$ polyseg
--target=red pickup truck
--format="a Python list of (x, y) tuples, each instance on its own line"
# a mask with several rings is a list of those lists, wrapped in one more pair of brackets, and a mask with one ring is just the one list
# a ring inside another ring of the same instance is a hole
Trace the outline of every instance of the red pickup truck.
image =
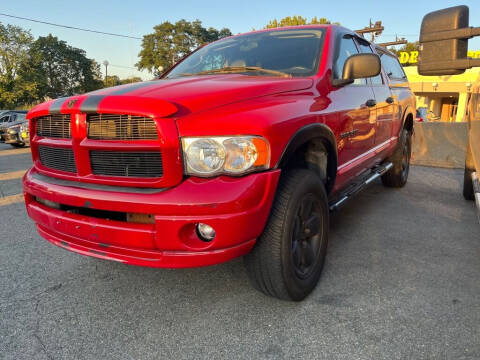
[(356, 33), (339, 26), (317, 25), (264, 30), (222, 39), (196, 50), (156, 80), (110, 88), (42, 103), (29, 112), (33, 166), (24, 177), (24, 192), (28, 214), (34, 220), (41, 236), (58, 246), (82, 254), (141, 266), (173, 268), (212, 265), (244, 255), (247, 271), (255, 286), (265, 293), (282, 299), (301, 300), (312, 291), (320, 277), (327, 248), (329, 214), (367, 184), (380, 176), (385, 186), (400, 187), (407, 183), (415, 105), (415, 100), (399, 62), (390, 52), (371, 44)]

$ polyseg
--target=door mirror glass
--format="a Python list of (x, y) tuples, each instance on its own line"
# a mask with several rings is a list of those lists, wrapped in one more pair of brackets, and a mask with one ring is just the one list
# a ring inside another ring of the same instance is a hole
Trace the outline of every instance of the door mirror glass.
[(351, 83), (356, 79), (367, 78), (376, 76), (380, 73), (381, 69), (380, 59), (378, 55), (371, 53), (369, 54), (365, 53), (360, 54), (356, 54), (349, 57), (345, 62), (343, 69), (342, 79), (334, 81), (334, 86), (340, 86), (345, 85)]

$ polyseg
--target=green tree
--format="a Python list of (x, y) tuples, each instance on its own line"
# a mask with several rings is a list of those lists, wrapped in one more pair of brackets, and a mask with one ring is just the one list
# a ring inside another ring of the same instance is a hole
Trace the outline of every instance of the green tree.
[(122, 79), (121, 79), (116, 75), (108, 75), (104, 80), (104, 87), (109, 87), (127, 84), (144, 81), (139, 77), (133, 77)]
[[(271, 28), (275, 28), (289, 26), (309, 25), (312, 24), (332, 24), (329, 20), (325, 18), (321, 18), (313, 17), (309, 22), (308, 19), (301, 16), (288, 16), (283, 18), (279, 21), (276, 19), (271, 20), (265, 27), (267, 29)], [(334, 23), (337, 24), (339, 23)]]
[(406, 52), (417, 51), (418, 49), (419, 43), (418, 41), (416, 42), (408, 42), (397, 49), (393, 47), (390, 47), (389, 50), (398, 56), (400, 55), (400, 52)]
[(108, 75), (104, 80), (104, 87), (109, 87), (116, 86), (121, 84), (121, 82), (120, 78), (116, 75)]
[(11, 25), (4, 25), (0, 22), (0, 108), (14, 108), (25, 102), (35, 98), (37, 90), (37, 83), (29, 81), (21, 76), (22, 71), (28, 68), (27, 64), (31, 58), (30, 49), (33, 39), (31, 33), (19, 27)]
[(155, 26), (153, 33), (144, 35), (142, 43), (142, 49), (139, 54), (140, 60), (136, 65), (139, 70), (145, 69), (154, 74), (158, 75), (170, 67), (183, 57), (199, 46), (219, 39), (231, 35), (230, 29), (225, 28), (218, 30), (211, 27), (207, 29), (203, 27), (201, 21), (198, 20), (191, 22), (182, 19), (173, 24), (168, 21)]
[(120, 84), (127, 84), (132, 83), (139, 82), (143, 81), (142, 78), (138, 77), (129, 77), (131, 78), (122, 79), (120, 80)]
[[(394, 47), (390, 47), (389, 50), (397, 56), (401, 62), (403, 66), (417, 65), (418, 57), (418, 53), (419, 41), (415, 42), (408, 42), (397, 49)], [(403, 57), (401, 54), (402, 52), (406, 53)]]
[(39, 37), (31, 46), (31, 56), (28, 68), (36, 70), (24, 74), (23, 76), (37, 83), (39, 87), (38, 93), (38, 97), (42, 100), (46, 98), (55, 98), (63, 96), (68, 96), (98, 89), (102, 87), (102, 83), (100, 69), (100, 65), (93, 60), (86, 57), (86, 51), (73, 47), (55, 37), (51, 35), (44, 37)]

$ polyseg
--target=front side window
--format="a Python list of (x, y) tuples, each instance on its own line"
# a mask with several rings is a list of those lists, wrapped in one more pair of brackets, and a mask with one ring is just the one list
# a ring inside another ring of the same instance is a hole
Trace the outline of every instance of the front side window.
[[(358, 40), (359, 47), (361, 52), (364, 53), (373, 53), (373, 51), (371, 47), (368, 42), (360, 40)], [(374, 77), (371, 77), (370, 79), (372, 84), (375, 85), (382, 85), (383, 83), (383, 81), (381, 73)]]
[(338, 53), (333, 69), (334, 74), (334, 78), (338, 79), (342, 79), (344, 65), (347, 59), (354, 54), (358, 54), (358, 50), (354, 42), (353, 38), (349, 37), (345, 38), (341, 38), (339, 46)]
[(316, 75), (323, 42), (324, 29), (310, 29), (279, 30), (262, 32), (237, 36), (221, 40), (208, 45), (198, 50), (186, 58), (168, 73), (164, 78), (172, 78), (195, 75), (207, 75), (227, 73), (241, 73), (247, 75), (297, 77)]
[[(359, 53), (356, 45), (352, 37), (348, 36), (349, 37), (344, 37), (340, 40), (337, 57), (333, 68), (334, 78), (338, 79), (342, 79), (343, 74), (343, 70), (346, 60), (351, 56)], [(355, 85), (366, 85), (366, 79), (355, 79), (353, 83)]]

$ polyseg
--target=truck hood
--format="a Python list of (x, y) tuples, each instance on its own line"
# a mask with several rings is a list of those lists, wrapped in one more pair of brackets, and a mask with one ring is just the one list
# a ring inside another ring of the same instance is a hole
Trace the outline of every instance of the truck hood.
[(113, 87), (99, 90), (82, 95), (62, 98), (40, 105), (29, 113), (28, 118), (51, 113), (80, 111), (85, 112), (119, 113), (123, 112), (148, 116), (164, 117), (174, 115), (178, 117), (253, 98), (280, 93), (311, 88), (314, 80), (307, 78), (283, 78), (250, 76), (238, 74), (227, 74), (225, 75), (213, 75), (195, 76), (172, 79), (162, 79)]

